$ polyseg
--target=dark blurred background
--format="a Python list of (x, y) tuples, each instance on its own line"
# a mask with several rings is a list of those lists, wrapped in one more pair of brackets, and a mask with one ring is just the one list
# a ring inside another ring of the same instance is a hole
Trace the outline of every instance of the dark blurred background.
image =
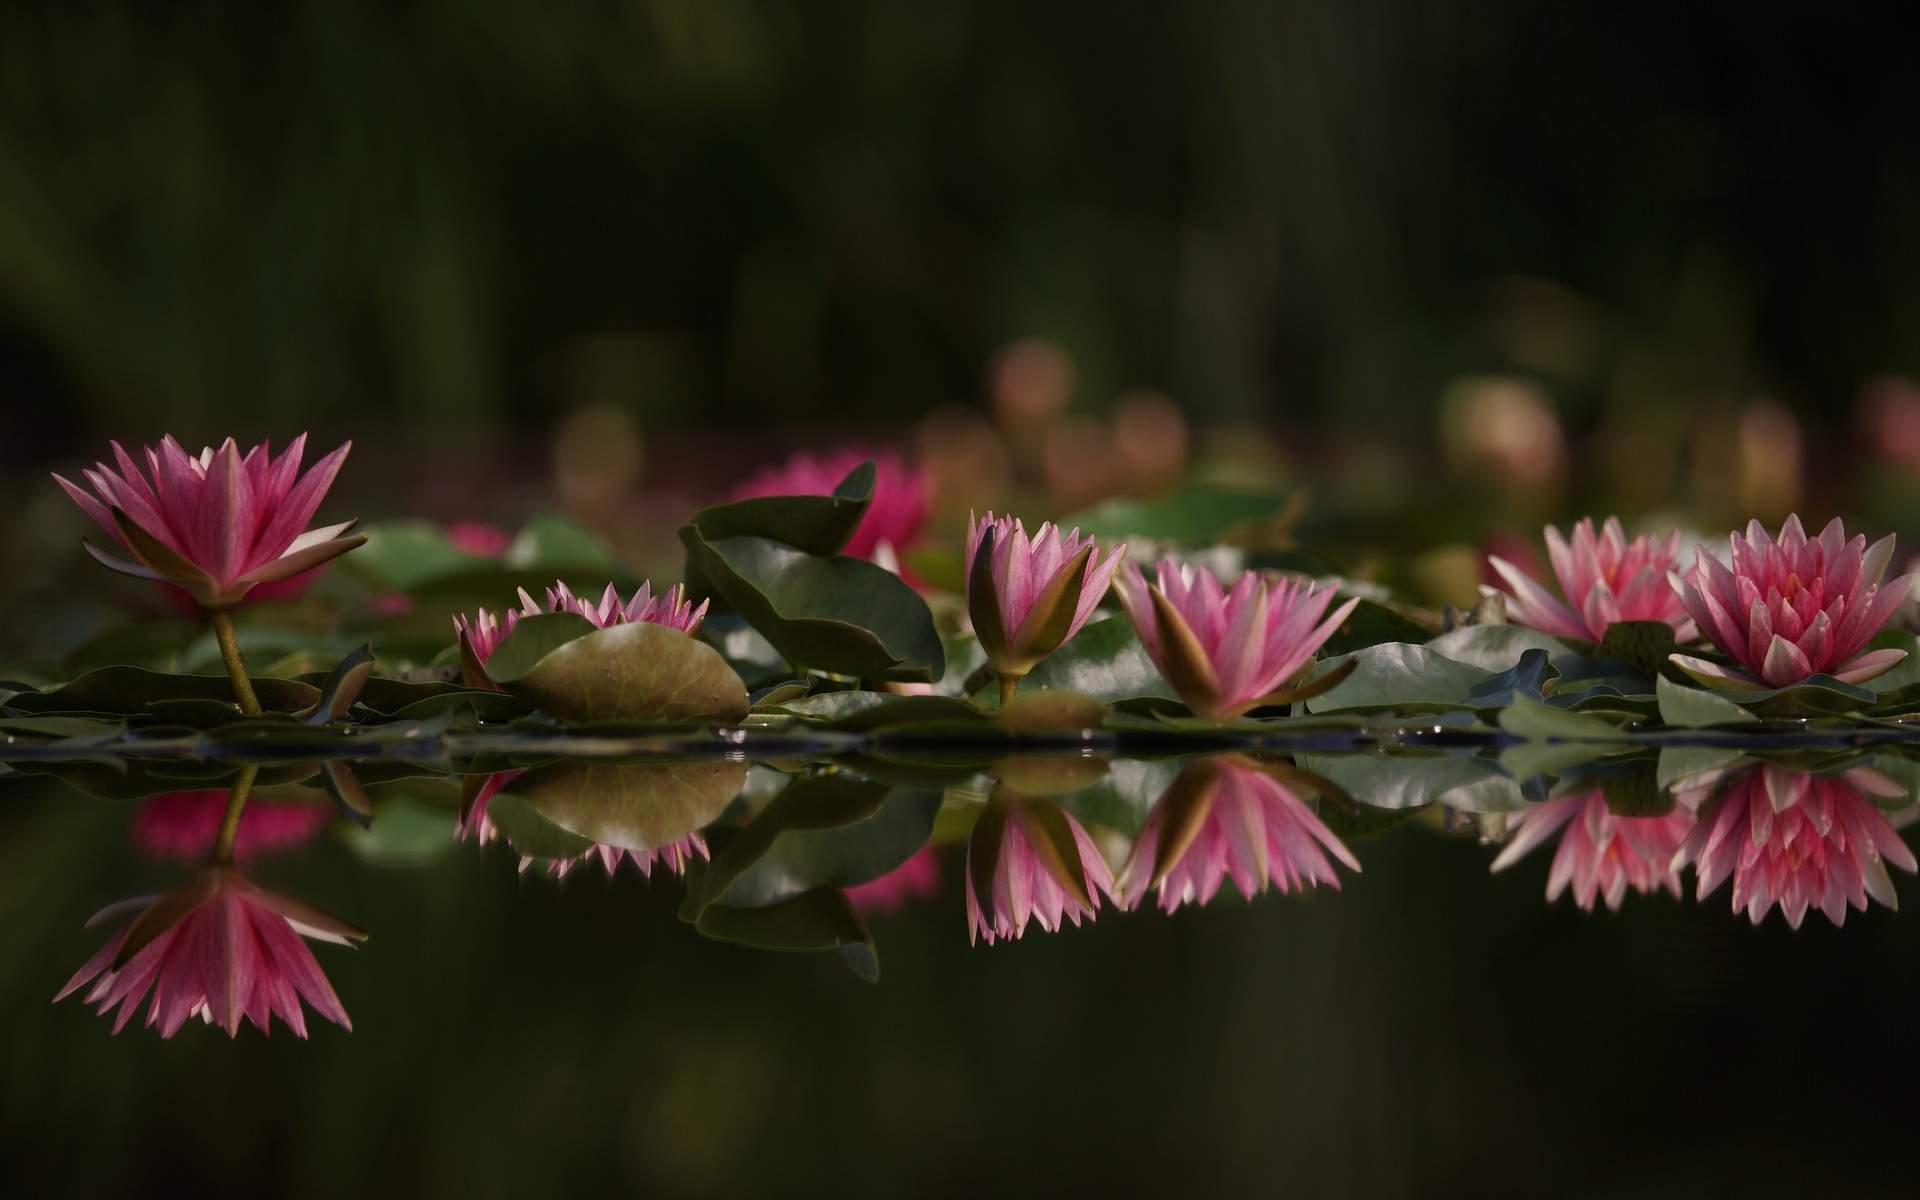
[[(11, 505), (44, 503), (40, 468), (98, 455), (106, 438), (284, 436), (303, 427), (358, 443), (342, 492), (359, 511), (519, 510), (512, 487), (578, 507), (595, 487), (708, 494), (798, 444), (923, 438), (948, 451), (971, 418), (1008, 428), (1047, 410), (1031, 462), (1013, 445), (1014, 478), (1069, 509), (1092, 494), (1162, 481), (1170, 426), (1190, 469), (1315, 485), (1334, 513), (1406, 512), (1431, 482), (1494, 490), (1503, 505), (1451, 511), (1429, 540), (1606, 505), (1634, 513), (1685, 504), (1706, 520), (1867, 506), (1855, 460), (1920, 465), (1920, 156), (1909, 39), (1857, 6), (1783, 14), (1671, 5), (1098, 5), (634, 2), (573, 6), (295, 4), (241, 12), (214, 6), (12, 5), (0, 17), (0, 440)], [(1095, 465), (1145, 444), (1148, 461), (1109, 479)]]

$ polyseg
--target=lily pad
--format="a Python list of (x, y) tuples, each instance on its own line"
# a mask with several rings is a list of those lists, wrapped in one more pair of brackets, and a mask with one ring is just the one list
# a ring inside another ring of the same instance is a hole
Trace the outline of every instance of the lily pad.
[(501, 682), (508, 692), (545, 711), (571, 720), (660, 722), (735, 721), (747, 715), (748, 707), (745, 686), (717, 650), (680, 631), (647, 621), (596, 629), (557, 646), (521, 672)]
[[(173, 675), (130, 666), (110, 666), (91, 671), (52, 691), (20, 693), (9, 698), (6, 705), (21, 712), (38, 713), (84, 712), (89, 713), (138, 714), (148, 712), (152, 703), (181, 700), (217, 701), (225, 705), (235, 704), (231, 681), (224, 675)], [(289, 712), (308, 708), (320, 699), (320, 690), (300, 681), (262, 677), (253, 680), (254, 690), (265, 710)]]
[(1434, 634), (1435, 630), (1403, 612), (1398, 608), (1374, 599), (1362, 598), (1343, 623), (1322, 646), (1321, 655), (1334, 657), (1379, 644), (1400, 642), (1425, 644)]
[(1459, 627), (1425, 642), (1427, 648), (1450, 659), (1495, 672), (1503, 671), (1514, 665), (1527, 650), (1542, 650), (1558, 669), (1558, 659), (1572, 654), (1571, 648), (1558, 639), (1523, 626), (1505, 624), (1501, 625), (1472, 625)]
[[(1160, 675), (1125, 614), (1090, 622), (1071, 640), (1035, 667), (1021, 684), (1021, 693), (1049, 690), (1076, 693), (1107, 704), (1143, 698), (1177, 700), (1177, 696)], [(997, 692), (990, 686), (975, 696), (977, 704), (997, 704)]]
[(848, 557), (822, 558), (763, 537), (731, 537), (709, 542), (695, 525), (679, 531), (690, 558), (715, 590), (793, 664), (868, 679), (904, 682), (929, 682), (941, 678), (945, 667), (944, 649), (925, 601), (896, 575), (873, 563)]
[(1060, 520), (1062, 528), (1077, 526), (1088, 535), (1107, 539), (1141, 538), (1193, 546), (1208, 546), (1242, 537), (1255, 537), (1289, 512), (1289, 498), (1271, 493), (1201, 487), (1150, 500), (1114, 498)]
[(1340, 668), (1350, 658), (1358, 664), (1343, 683), (1303, 702), (1307, 713), (1320, 713), (1358, 709), (1411, 711), (1418, 707), (1468, 707), (1471, 691), (1494, 677), (1493, 671), (1451, 659), (1425, 646), (1394, 642), (1369, 647), (1345, 656), (1324, 660), (1314, 669), (1314, 678)]
[(1754, 714), (1725, 696), (1702, 688), (1684, 686), (1662, 676), (1655, 683), (1661, 719), (1667, 725), (1679, 728), (1701, 728), (1752, 723), (1757, 720)]
[(755, 497), (703, 509), (693, 517), (692, 524), (708, 542), (739, 537), (753, 537), (770, 539), (815, 556), (834, 556), (844, 547), (867, 512), (877, 480), (877, 465), (869, 460), (856, 467), (836, 487), (833, 494)]
[(832, 951), (861, 980), (876, 983), (881, 975), (876, 949), (863, 920), (841, 890), (822, 887), (769, 906), (748, 909), (714, 904), (701, 912), (694, 925), (706, 937), (765, 950), (788, 951)]

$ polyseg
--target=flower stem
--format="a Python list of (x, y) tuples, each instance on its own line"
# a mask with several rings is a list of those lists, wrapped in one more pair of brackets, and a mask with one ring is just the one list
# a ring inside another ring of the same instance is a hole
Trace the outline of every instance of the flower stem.
[(215, 863), (231, 864), (233, 849), (242, 813), (259, 770), (258, 765), (250, 764), (242, 767), (233, 784), (217, 835), (212, 857)]
[(1022, 677), (1017, 675), (1001, 673), (997, 677), (999, 685), (1000, 707), (1005, 708), (1013, 699)]
[(210, 614), (219, 649), (241, 711), (246, 715), (260, 715), (262, 709), (249, 678), (238, 646), (230, 610), (215, 610)]

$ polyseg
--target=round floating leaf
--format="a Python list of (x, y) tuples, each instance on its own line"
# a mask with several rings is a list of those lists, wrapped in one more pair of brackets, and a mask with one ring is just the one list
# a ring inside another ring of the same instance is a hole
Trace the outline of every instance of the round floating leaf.
[(1682, 728), (1705, 728), (1720, 725), (1751, 723), (1757, 719), (1753, 714), (1724, 696), (1701, 688), (1683, 686), (1663, 676), (1655, 681), (1661, 720), (1667, 725)]
[(762, 537), (737, 537), (708, 542), (691, 524), (680, 531), (690, 557), (714, 589), (795, 665), (868, 679), (904, 682), (931, 682), (944, 673), (944, 650), (926, 602), (894, 573), (862, 559), (817, 557)]
[(942, 799), (940, 791), (895, 789), (837, 773), (797, 779), (716, 857), (687, 899), (690, 912), (710, 903), (738, 907), (761, 907), (819, 887), (848, 887), (872, 881), (898, 867), (929, 841)]
[[(1088, 623), (1079, 634), (1035, 667), (1021, 684), (1021, 693), (1050, 690), (1075, 693), (1109, 704), (1131, 699), (1150, 698), (1177, 700), (1177, 696), (1162, 678), (1134, 632), (1130, 620), (1122, 614)], [(995, 689), (990, 686), (976, 698), (982, 705), (993, 701)]]
[(1342, 684), (1303, 702), (1309, 714), (1354, 709), (1396, 709), (1409, 712), (1417, 707), (1457, 707), (1466, 705), (1473, 689), (1494, 677), (1492, 671), (1457, 661), (1424, 646), (1396, 642), (1367, 647), (1348, 656), (1325, 660), (1315, 669), (1314, 678), (1342, 667), (1349, 657), (1358, 664)]
[(1543, 650), (1558, 668), (1561, 657), (1571, 655), (1570, 648), (1558, 639), (1523, 626), (1508, 625), (1474, 625), (1457, 628), (1425, 642), (1426, 648), (1450, 659), (1495, 672), (1505, 671), (1519, 661), (1527, 650)]
[(518, 853), (527, 858), (570, 859), (579, 857), (593, 848), (594, 840), (563, 829), (544, 816), (536, 807), (508, 791), (501, 791), (488, 800), (487, 817)]
[(408, 593), (435, 579), (485, 566), (486, 560), (457, 549), (439, 524), (425, 519), (403, 519), (382, 521), (359, 527), (367, 541), (345, 561), (347, 569), (380, 587)]
[(1397, 608), (1373, 599), (1362, 598), (1342, 624), (1322, 646), (1321, 655), (1328, 657), (1341, 655), (1367, 647), (1393, 642), (1424, 643), (1435, 634), (1435, 629)]
[(701, 912), (694, 927), (706, 937), (766, 950), (789, 951), (835, 951), (842, 962), (862, 981), (877, 982), (881, 972), (870, 932), (842, 891), (823, 887), (765, 907), (747, 908), (713, 905)]
[(745, 762), (707, 759), (664, 763), (560, 763), (528, 771), (489, 803), (488, 814), (494, 819), (499, 799), (510, 794), (552, 826), (585, 841), (646, 853), (674, 844), (716, 820), (744, 785), (749, 767)]
[[(134, 714), (148, 712), (155, 702), (190, 700), (218, 702), (230, 706), (235, 704), (230, 680), (224, 675), (172, 675), (129, 666), (112, 666), (91, 671), (52, 691), (20, 693), (7, 700), (8, 706), (23, 712), (42, 713), (72, 712)], [(300, 681), (262, 677), (253, 680), (256, 695), (266, 710), (288, 712), (309, 708), (320, 698), (320, 690)], [(230, 717), (236, 708), (225, 712)]]
[(510, 633), (500, 641), (483, 665), (486, 676), (495, 683), (503, 685), (518, 679), (560, 646), (595, 632), (594, 623), (572, 611), (538, 614), (521, 618)]
[(554, 648), (519, 674), (501, 682), (508, 692), (549, 713), (572, 720), (660, 722), (735, 721), (747, 715), (748, 707), (745, 686), (717, 650), (679, 631), (647, 621), (595, 629)]
[(617, 557), (608, 542), (596, 532), (566, 517), (548, 514), (535, 517), (524, 526), (503, 555), (506, 565), (516, 571), (558, 575), (575, 571), (593, 574), (604, 574), (615, 566)]
[(1375, 754), (1334, 755), (1303, 754), (1296, 757), (1299, 766), (1334, 783), (1362, 805), (1380, 809), (1418, 808), (1436, 802), (1464, 812), (1510, 812), (1523, 808), (1529, 801), (1517, 781), (1484, 759), (1449, 755), (1405, 754), (1394, 756)]

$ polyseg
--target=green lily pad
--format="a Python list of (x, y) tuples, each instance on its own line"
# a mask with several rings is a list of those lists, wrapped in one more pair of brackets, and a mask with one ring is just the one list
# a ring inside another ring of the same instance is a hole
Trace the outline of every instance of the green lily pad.
[(549, 713), (574, 720), (654, 722), (737, 721), (749, 711), (744, 684), (715, 649), (684, 633), (652, 622), (636, 622), (592, 630), (550, 650), (524, 670), (500, 682), (509, 693)]
[(537, 614), (521, 618), (512, 630), (500, 641), (484, 664), (487, 676), (500, 685), (519, 679), (554, 650), (567, 643), (595, 632), (596, 626), (578, 613), (557, 612)]
[(896, 575), (873, 563), (848, 557), (822, 558), (763, 537), (732, 537), (709, 542), (695, 525), (679, 531), (690, 560), (716, 591), (793, 664), (866, 679), (905, 682), (929, 682), (941, 678), (945, 665), (944, 649), (925, 601)]
[(1683, 686), (1663, 676), (1655, 681), (1661, 719), (1667, 725), (1679, 728), (1703, 728), (1751, 723), (1758, 718), (1726, 695), (1702, 688)]
[(768, 906), (747, 909), (715, 904), (702, 910), (694, 925), (703, 936), (760, 949), (782, 951), (831, 951), (861, 980), (876, 983), (881, 975), (876, 949), (863, 920), (841, 890), (822, 887)]
[(617, 555), (604, 537), (576, 521), (556, 514), (542, 514), (525, 524), (502, 556), (506, 566), (517, 572), (557, 576), (574, 572), (603, 575), (617, 566)]
[(1296, 757), (1299, 766), (1334, 783), (1361, 804), (1378, 809), (1410, 809), (1438, 803), (1465, 813), (1514, 812), (1526, 806), (1528, 798), (1518, 782), (1491, 762), (1475, 757), (1408, 753), (1397, 755), (1366, 754), (1346, 755), (1303, 754)]
[(1280, 517), (1287, 510), (1288, 498), (1277, 494), (1205, 487), (1199, 487), (1155, 499), (1114, 498), (1060, 520), (1062, 529), (1077, 526), (1088, 535), (1106, 539), (1142, 538), (1193, 546), (1209, 546), (1231, 540), (1236, 534), (1254, 534)]
[(708, 542), (740, 537), (766, 538), (822, 558), (837, 554), (849, 540), (869, 508), (877, 477), (876, 463), (867, 460), (848, 474), (830, 495), (769, 496), (746, 499), (703, 509), (693, 517), (692, 524)]
[(1454, 660), (1425, 646), (1392, 641), (1319, 662), (1311, 679), (1340, 668), (1350, 658), (1358, 664), (1341, 684), (1303, 702), (1308, 713), (1391, 709), (1410, 712), (1419, 707), (1466, 707), (1473, 689), (1494, 677), (1493, 671)]
[[(1050, 690), (1077, 693), (1107, 704), (1144, 698), (1177, 700), (1177, 695), (1160, 675), (1125, 614), (1089, 622), (1074, 638), (1041, 662), (1022, 681), (1020, 692)], [(976, 704), (997, 706), (997, 689), (990, 684), (975, 695)]]
[[(174, 675), (128, 666), (111, 666), (90, 671), (61, 687), (45, 692), (26, 692), (12, 696), (6, 703), (15, 710), (31, 713), (105, 713), (130, 715), (147, 713), (155, 702), (190, 700), (235, 704), (231, 682), (225, 675)], [(320, 697), (319, 689), (303, 682), (262, 677), (253, 680), (254, 690), (265, 710), (289, 712), (310, 708)]]
[(1363, 598), (1342, 624), (1323, 645), (1320, 652), (1323, 657), (1335, 657), (1380, 644), (1401, 642), (1418, 644), (1427, 642), (1434, 634), (1434, 630), (1394, 607), (1380, 601)]
[(1523, 626), (1507, 624), (1462, 626), (1424, 642), (1427, 648), (1450, 659), (1495, 672), (1504, 671), (1516, 663), (1526, 651), (1539, 649), (1558, 667), (1560, 658), (1572, 655), (1571, 648), (1558, 639)]

